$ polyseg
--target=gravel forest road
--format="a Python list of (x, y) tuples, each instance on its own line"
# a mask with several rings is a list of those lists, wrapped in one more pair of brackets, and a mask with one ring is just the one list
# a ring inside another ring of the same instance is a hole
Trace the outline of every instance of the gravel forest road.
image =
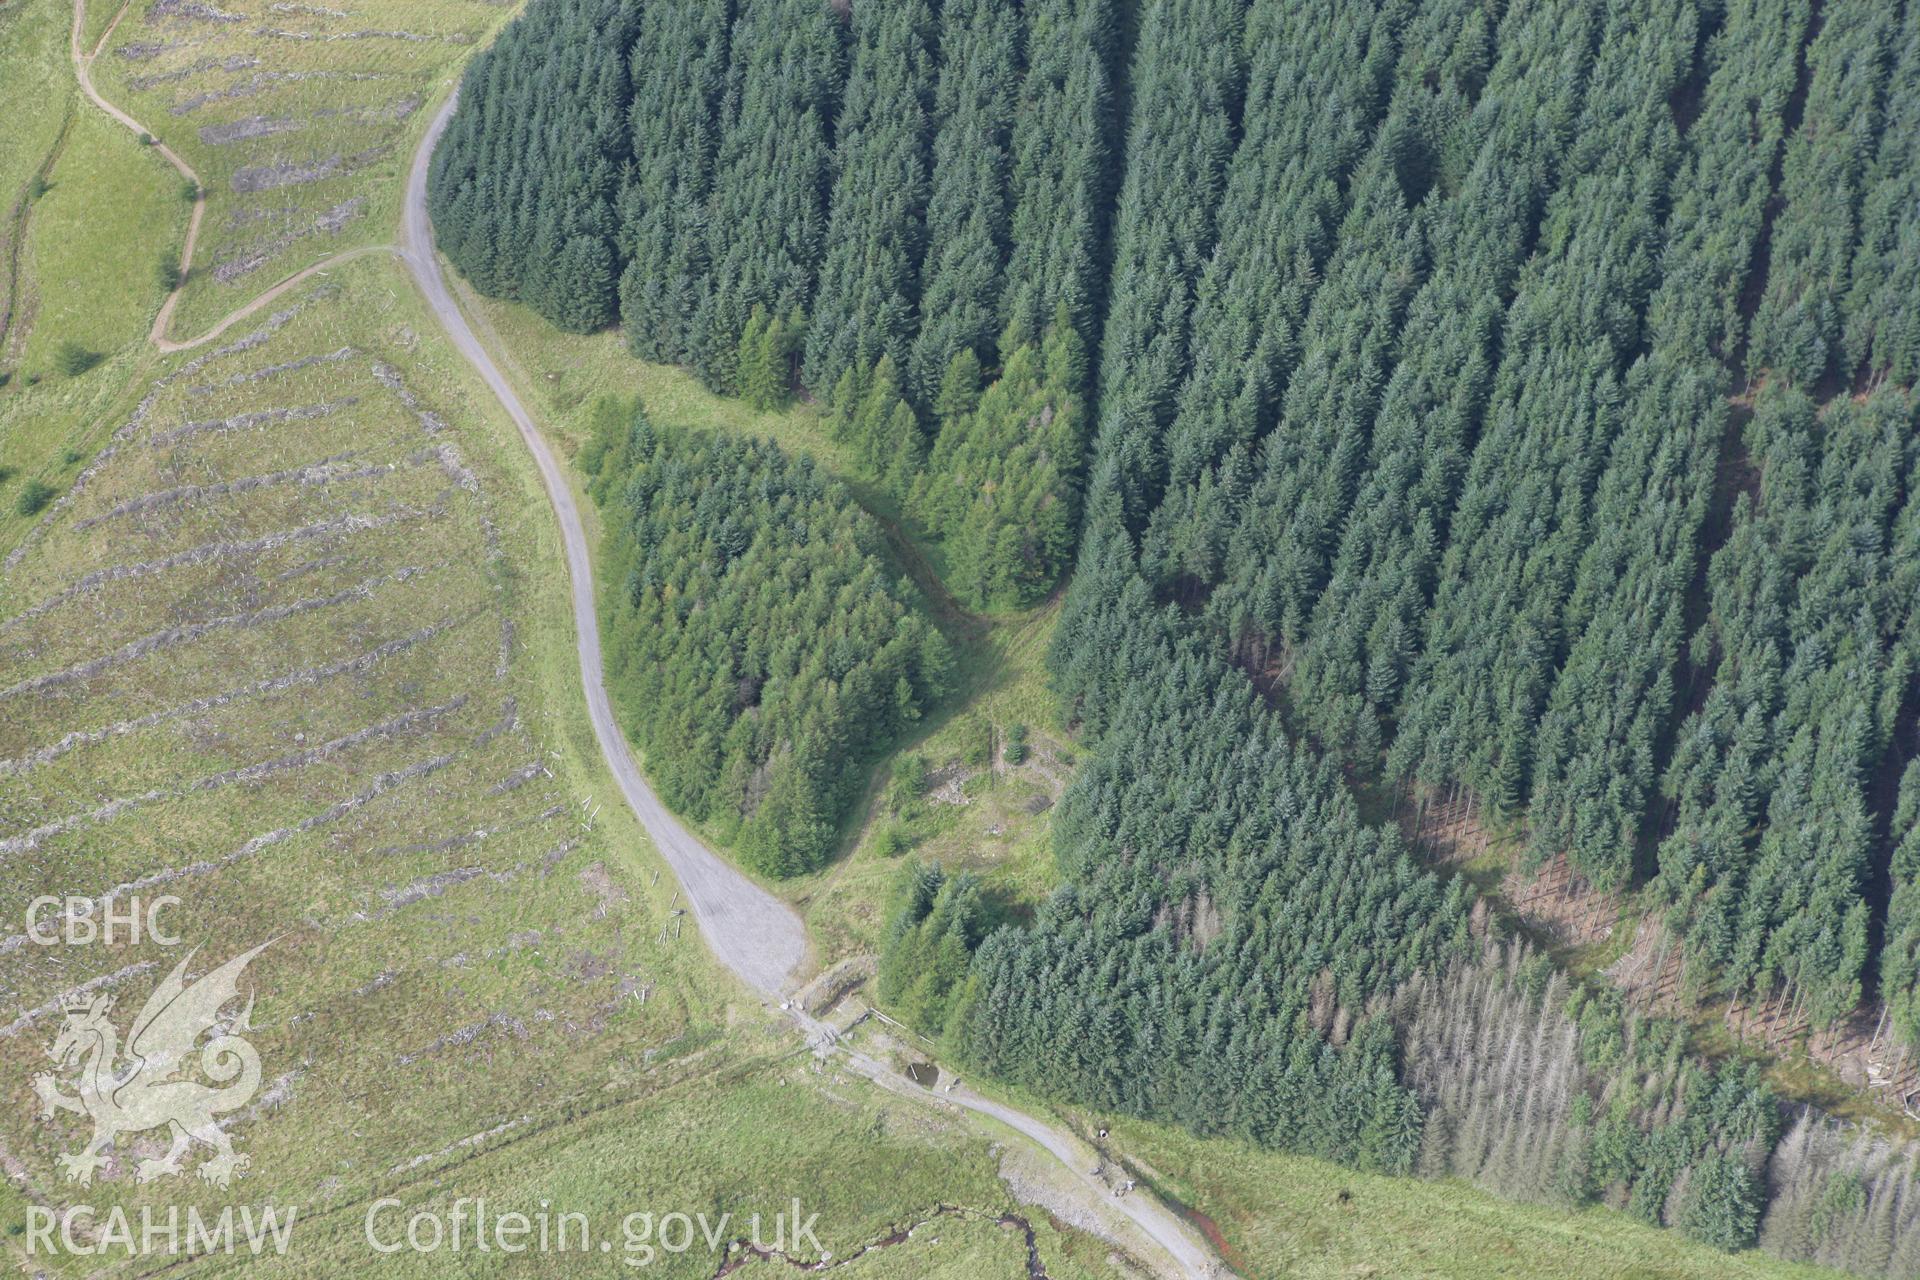
[[(406, 190), (401, 256), (446, 332), (510, 415), (539, 466), (544, 486), (560, 522), (568, 565), (582, 679), (597, 743), (632, 809), (681, 882), (702, 937), (718, 959), (762, 995), (775, 1000), (793, 991), (808, 974), (809, 949), (803, 924), (793, 910), (710, 851), (665, 808), (640, 773), (616, 719), (602, 680), (602, 659), (586, 535), (563, 470), (509, 382), (474, 333), (449, 290), (435, 253), (426, 204), (427, 174), (432, 153), (457, 103), (456, 91), (433, 119), (414, 157)], [(1163, 1251), (1176, 1276), (1209, 1277), (1227, 1274), (1198, 1236), (1173, 1211), (1143, 1192), (1118, 1198), (1088, 1169), (1085, 1146), (1069, 1134), (1026, 1113), (959, 1087), (937, 1094), (911, 1084), (885, 1064), (838, 1041), (831, 1029), (807, 1016), (796, 1004), (787, 1013), (818, 1053), (837, 1052), (836, 1061), (892, 1091), (957, 1106), (997, 1120), (1026, 1136), (1060, 1161), (1078, 1198), (1108, 1224), (1129, 1223)]]
[[(597, 743), (629, 806), (675, 873), (701, 935), (717, 958), (769, 1002), (778, 1000), (813, 1048), (890, 1091), (969, 1110), (1009, 1126), (1061, 1161), (1072, 1193), (1110, 1230), (1129, 1236), (1128, 1224), (1161, 1250), (1174, 1275), (1201, 1277), (1230, 1275), (1199, 1236), (1166, 1206), (1145, 1193), (1114, 1198), (1104, 1181), (1084, 1169), (1088, 1153), (1075, 1137), (1026, 1113), (957, 1085), (937, 1095), (910, 1083), (884, 1063), (838, 1042), (833, 1030), (782, 999), (810, 977), (810, 950), (803, 923), (791, 908), (703, 846), (664, 806), (638, 770), (606, 693), (588, 544), (567, 477), (519, 398), (461, 312), (440, 269), (426, 207), (427, 176), (432, 155), (458, 102), (456, 89), (433, 119), (412, 159), (405, 195), (400, 256), (444, 330), (512, 419), (536, 462), (561, 529), (568, 570), (582, 680)], [(389, 250), (371, 246), (333, 256), (283, 280), (197, 338), (178, 343), (164, 336), (181, 288), (172, 289), (155, 320), (149, 339), (163, 353), (203, 344), (318, 272), (355, 257)], [(135, 133), (147, 133), (137, 121), (96, 92), (89, 69), (127, 9), (125, 4), (91, 53), (82, 50), (86, 0), (76, 0), (70, 52), (82, 91), (98, 108)], [(182, 255), (182, 275), (190, 266), (205, 201), (203, 192), (194, 202)], [(184, 177), (198, 185), (198, 176), (171, 149), (156, 141), (157, 149)]]
[(545, 489), (560, 523), (569, 574), (580, 669), (594, 734), (628, 803), (680, 881), (696, 924), (717, 958), (756, 991), (776, 998), (802, 981), (809, 950), (803, 923), (792, 909), (709, 850), (665, 808), (638, 769), (612, 707), (602, 678), (603, 666), (587, 540), (566, 475), (511, 385), (478, 339), (451, 294), (437, 259), (426, 204), (427, 174), (432, 153), (458, 101), (453, 93), (430, 125), (414, 157), (406, 189), (401, 256), (440, 323), (513, 420), (539, 468)]

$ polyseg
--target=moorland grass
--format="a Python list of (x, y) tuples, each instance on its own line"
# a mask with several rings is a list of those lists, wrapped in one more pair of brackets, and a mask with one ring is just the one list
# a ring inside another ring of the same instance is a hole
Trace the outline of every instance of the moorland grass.
[(92, 109), (77, 112), (51, 170), (49, 190), (35, 204), (24, 249), (24, 275), (38, 296), (34, 321), (21, 359), (24, 369), (48, 369), (66, 343), (106, 355), (142, 343), (164, 292), (154, 277), (153, 262), (166, 251), (176, 253), (186, 217), (173, 197), (173, 172), (127, 130)]
[(35, 190), (45, 178), (78, 94), (67, 66), (66, 21), (71, 12), (55, 0), (13, 0), (0, 6), (0, 118), (8, 123), (0, 133), (0, 314), (7, 318), (0, 322), (0, 371), (17, 371), (25, 327), (20, 323), (24, 300), (14, 275), (24, 236), (36, 211)]
[[(354, 1222), (366, 1203), (395, 1187), (427, 1197), (457, 1167), (468, 1186), (505, 1195), (550, 1184), (558, 1194), (619, 1203), (643, 1169), (651, 1196), (669, 1200), (804, 1189), (840, 1198), (848, 1246), (939, 1202), (1005, 1204), (976, 1135), (942, 1127), (897, 1149), (874, 1145), (876, 1126), (910, 1122), (840, 1115), (831, 1070), (769, 1081), (764, 1073), (795, 1049), (783, 1026), (712, 963), (694, 932), (667, 931), (673, 884), (605, 776), (584, 714), (556, 537), (522, 446), (387, 258), (370, 256), (313, 281), (217, 347), (160, 360), (142, 385), (141, 402), (10, 559), (0, 612), (0, 834), (12, 843), (0, 866), (8, 902), (143, 881), (182, 896), (174, 928), (214, 956), (274, 936), (256, 966), (255, 1040), (266, 1064), (268, 1102), (240, 1130), (248, 1201), (298, 1201), (324, 1222)], [(135, 1185), (125, 1155), (90, 1189), (62, 1184), (56, 1158), (85, 1137), (81, 1124), (38, 1121), (27, 1088), (58, 1018), (40, 1013), (0, 1038), (0, 1143), (24, 1174), (0, 1190), (0, 1219), (19, 1224), (29, 1198), (52, 1204), (219, 1206), (233, 1195), (185, 1179)], [(0, 959), (22, 1010), (156, 956), (125, 946), (80, 952), (54, 968), (19, 946)], [(348, 1231), (326, 1270), (349, 1275), (384, 1263)], [(868, 1171), (838, 1182), (824, 1173), (871, 1147)], [(154, 977), (138, 972), (109, 982), (133, 1005)], [(78, 1275), (84, 1261), (39, 1258), (33, 1266)]]
[[(29, 483), (63, 489), (110, 426), (106, 422), (150, 357), (143, 338), (163, 292), (151, 269), (156, 254), (176, 251), (185, 216), (171, 203), (170, 171), (124, 130), (90, 109), (81, 110), (66, 47), (72, 9), (56, 0), (16, 0), (0, 8), (0, 118), (9, 122), (0, 139), (0, 206), (9, 216), (0, 226), (0, 308), (9, 318), (0, 348), (0, 372), (9, 375), (0, 392), (0, 467), (10, 478), (0, 485), (0, 554), (9, 549), (39, 515), (21, 508), (17, 495)], [(98, 358), (73, 377), (60, 372), (58, 358), (69, 347)]]
[[(877, 1276), (947, 1275), (975, 1280), (1026, 1275), (1025, 1235), (994, 1225), (1000, 1214), (1018, 1214), (1034, 1223), (1049, 1274), (1063, 1280), (1113, 1276), (1103, 1247), (1016, 1203), (998, 1177), (993, 1145), (955, 1120), (894, 1097), (859, 1079), (837, 1077), (803, 1054), (708, 1070), (650, 1095), (618, 1101), (521, 1140), (489, 1148), (421, 1179), (385, 1190), (408, 1207), (379, 1218), (378, 1229), (390, 1234), (418, 1209), (449, 1216), (457, 1199), (487, 1196), (491, 1212), (538, 1212), (542, 1204), (586, 1214), (597, 1239), (611, 1235), (613, 1263), (604, 1273), (578, 1253), (518, 1256), (463, 1254), (459, 1275), (550, 1277), (621, 1273), (673, 1277), (711, 1277), (726, 1256), (725, 1242), (749, 1239), (752, 1215), (761, 1214), (760, 1240), (775, 1242), (774, 1218), (798, 1200), (824, 1251), (841, 1260), (912, 1227), (913, 1237), (861, 1260), (847, 1274)], [(314, 1266), (355, 1274), (363, 1267), (366, 1209), (359, 1204), (316, 1220), (295, 1267), (247, 1264), (247, 1275), (312, 1275)], [(659, 1253), (646, 1267), (626, 1267), (623, 1225), (629, 1214), (705, 1213), (722, 1245), (717, 1258), (702, 1240), (684, 1254)], [(387, 1259), (383, 1275), (407, 1277), (448, 1274), (447, 1259), (399, 1255)], [(792, 1274), (785, 1261), (767, 1275)], [(797, 1258), (818, 1259), (808, 1247)]]
[(93, 67), (97, 89), (163, 138), (198, 173), (208, 200), (193, 265), (168, 335), (179, 341), (204, 332), (226, 314), (277, 281), (321, 259), (359, 246), (392, 242), (414, 142), (460, 65), (514, 10), (482, 0), (384, 0), (367, 5), (279, 4), (252, 0), (213, 8), (242, 18), (228, 22), (205, 16), (203, 6), (132, 6)]
[(1320, 1280), (1358, 1276), (1426, 1277), (1449, 1280), (1838, 1280), (1839, 1271), (1785, 1262), (1753, 1250), (1730, 1255), (1600, 1206), (1573, 1208), (1516, 1204), (1457, 1180), (1427, 1181), (1367, 1174), (1314, 1159), (1260, 1151), (1235, 1141), (1201, 1139), (1167, 1126), (1114, 1119), (1110, 1133), (1117, 1146), (1146, 1164), (1146, 1181), (1183, 1203), (1203, 1206), (1244, 1274)]
[(80, 378), (64, 378), (50, 372), (30, 382), (18, 377), (0, 392), (0, 476), (0, 556), (4, 556), (32, 529), (39, 515), (21, 515), (16, 506), (19, 489), (34, 481), (63, 488), (79, 473), (86, 460), (113, 430), (116, 417), (129, 412), (139, 397), (135, 379), (152, 361), (150, 349), (136, 343), (106, 358)]

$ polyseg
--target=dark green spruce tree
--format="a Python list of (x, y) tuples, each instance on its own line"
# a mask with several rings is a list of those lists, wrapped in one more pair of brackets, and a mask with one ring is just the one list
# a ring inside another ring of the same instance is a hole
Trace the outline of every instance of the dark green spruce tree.
[(932, 91), (934, 22), (926, 0), (890, 0), (883, 4), (857, 4), (852, 15), (854, 55), (837, 126), (836, 173), (818, 294), (808, 325), (803, 369), (808, 386), (830, 391), (849, 368), (868, 368), (885, 354), (898, 370), (906, 368), (917, 314), (919, 263), (924, 251)]
[(634, 0), (561, 0), (525, 12), (470, 66), (462, 82), (462, 103), (434, 154), (429, 174), (428, 204), (440, 249), (483, 292), (525, 302), (562, 329), (586, 333), (609, 326), (618, 316), (617, 284), (621, 270), (616, 204), (629, 151), (627, 52), (641, 12)]
[(689, 358), (692, 313), (709, 264), (707, 204), (712, 188), (719, 113), (727, 76), (732, 0), (697, 0), (691, 3), (646, 5), (632, 49), (630, 122), (633, 166), (621, 201), (622, 245), (628, 261), (620, 286), (621, 318), (630, 348), (644, 359), (677, 364)]
[(909, 386), (918, 404), (929, 407), (953, 359), (965, 349), (984, 365), (996, 364), (1001, 301), (1009, 250), (1011, 130), (1020, 77), (1020, 14), (1017, 7), (994, 0), (946, 0), (940, 11), (940, 69), (935, 98), (935, 132), (927, 213), (919, 331), (906, 366)]
[(781, 317), (808, 313), (825, 247), (828, 197), (833, 175), (832, 129), (844, 78), (843, 28), (833, 11), (816, 0), (743, 0), (731, 34), (728, 74), (720, 112), (714, 186), (706, 214), (707, 258), (711, 266), (695, 300), (688, 359), (710, 387), (727, 392), (737, 388), (739, 339), (756, 304)]

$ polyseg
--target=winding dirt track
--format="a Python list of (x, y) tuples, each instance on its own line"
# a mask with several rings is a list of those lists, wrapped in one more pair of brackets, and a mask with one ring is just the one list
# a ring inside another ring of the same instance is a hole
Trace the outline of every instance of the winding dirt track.
[(216, 335), (208, 334), (192, 343), (180, 344), (167, 341), (165, 334), (192, 263), (193, 254), (205, 209), (205, 193), (198, 175), (180, 156), (132, 117), (104, 98), (93, 86), (91, 78), (92, 63), (106, 46), (131, 3), (126, 0), (91, 51), (82, 51), (86, 9), (85, 0), (75, 0), (73, 25), (70, 38), (71, 54), (79, 86), (90, 101), (110, 117), (142, 137), (153, 138), (153, 146), (196, 190), (182, 251), (179, 273), (180, 281), (164, 300), (150, 332), (150, 341), (162, 352), (176, 351)]
[(179, 281), (163, 301), (150, 330), (149, 340), (160, 353), (171, 353), (193, 348), (217, 338), (233, 325), (254, 314), (302, 282), (342, 262), (373, 253), (394, 252), (389, 246), (370, 246), (339, 253), (285, 277), (197, 337), (179, 341), (167, 338), (166, 332), (189, 275), (206, 204), (205, 190), (196, 171), (134, 118), (103, 97), (91, 82), (91, 65), (105, 48), (133, 0), (125, 0), (91, 51), (83, 51), (82, 44), (87, 0), (76, 0), (70, 40), (71, 55), (79, 85), (90, 101), (108, 116), (143, 138), (152, 138), (152, 147), (196, 189), (179, 263)]
[[(987, 1116), (1021, 1133), (1059, 1161), (1070, 1174), (1082, 1201), (1092, 1205), (1098, 1218), (1123, 1217), (1163, 1251), (1178, 1275), (1203, 1278), (1229, 1277), (1233, 1274), (1179, 1216), (1146, 1191), (1115, 1198), (1109, 1186), (1086, 1167), (1098, 1155), (1071, 1135), (1013, 1107), (982, 1096), (957, 1082), (937, 1093), (910, 1083), (900, 1072), (851, 1047), (841, 1046), (837, 1061), (894, 1093), (930, 1098)], [(822, 1052), (835, 1045), (835, 1030), (796, 1010), (790, 1014), (808, 1035), (809, 1043)]]
[[(700, 933), (720, 961), (770, 1003), (793, 991), (808, 976), (810, 951), (804, 927), (796, 912), (709, 850), (668, 811), (639, 772), (606, 693), (587, 540), (567, 477), (510, 384), (476, 336), (448, 288), (435, 252), (425, 189), (431, 156), (457, 104), (457, 90), (436, 114), (413, 157), (407, 185), (400, 247), (373, 246), (347, 251), (288, 276), (196, 338), (177, 342), (164, 336), (181, 291), (170, 293), (156, 317), (149, 339), (160, 352), (180, 351), (207, 342), (315, 274), (346, 260), (371, 253), (398, 252), (441, 326), (511, 417), (535, 460), (561, 528), (568, 569), (581, 675), (596, 740), (626, 800), (679, 880)], [(883, 1062), (836, 1042), (835, 1033), (794, 1006), (787, 1013), (817, 1052), (837, 1051), (837, 1061), (891, 1091), (965, 1108), (1014, 1129), (1060, 1160), (1087, 1206), (1103, 1221), (1128, 1223), (1164, 1253), (1175, 1274), (1202, 1278), (1228, 1274), (1203, 1241), (1171, 1210), (1145, 1193), (1114, 1198), (1106, 1184), (1087, 1170), (1089, 1151), (1074, 1137), (1027, 1114), (957, 1085), (937, 1095), (909, 1083)], [(127, 9), (124, 5), (92, 51), (81, 50), (86, 0), (76, 0), (70, 49), (79, 83), (88, 98), (106, 114), (142, 136), (152, 136), (137, 121), (102, 97), (91, 84), (90, 68)], [(182, 280), (190, 266), (205, 205), (204, 190), (193, 205), (182, 254)], [(198, 175), (172, 149), (155, 139), (154, 146), (186, 179), (200, 186)]]

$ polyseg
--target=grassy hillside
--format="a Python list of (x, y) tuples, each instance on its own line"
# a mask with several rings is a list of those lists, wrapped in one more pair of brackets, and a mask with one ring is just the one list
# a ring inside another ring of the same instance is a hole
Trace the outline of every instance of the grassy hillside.
[(0, 317), (0, 334), (7, 338), (0, 346), (0, 369), (12, 373), (19, 345), (16, 317), (21, 305), (18, 272), (22, 243), (38, 192), (54, 159), (76, 95), (67, 67), (64, 16), (59, 4), (16, 1), (0, 7), (0, 36), (5, 42), (9, 75), (0, 88), (0, 101), (12, 126), (0, 140), (0, 209), (6, 217), (0, 228)]
[[(176, 253), (186, 215), (170, 171), (129, 133), (83, 107), (67, 54), (72, 9), (53, 0), (17, 0), (0, 8), (0, 41), (6, 74), (0, 85), (0, 111), (10, 123), (0, 143), (0, 407), (0, 551), (9, 548), (30, 522), (17, 508), (23, 489), (33, 483), (64, 489), (85, 457), (111, 427), (105, 420), (142, 359), (144, 335), (163, 292), (154, 272), (163, 253)], [(58, 367), (63, 348), (80, 354), (82, 367), (69, 374)]]
[[(215, 952), (280, 936), (258, 963), (263, 1058), (281, 1066), (289, 1118), (253, 1144), (254, 1162), (288, 1191), (337, 1174), (340, 1150), (365, 1177), (557, 1099), (549, 1072), (581, 1052), (582, 1029), (607, 1022), (611, 1040), (659, 1045), (694, 1029), (690, 1002), (708, 979), (691, 944), (630, 956), (666, 906), (621, 859), (632, 831), (584, 831), (583, 750), (552, 714), (569, 642), (535, 607), (551, 577), (522, 573), (542, 556), (540, 510), (476, 408), (393, 268), (368, 260), (305, 293), (228, 346), (174, 361), (8, 567), (4, 822), (17, 847), (5, 868), (16, 902), (43, 892), (96, 896), (140, 881), (183, 898), (184, 935)], [(97, 953), (83, 975), (41, 964), (14, 976), (23, 1010), (119, 965)], [(31, 1169), (49, 1170), (59, 1136), (34, 1123), (22, 1092), (4, 1144)], [(45, 1038), (37, 1017), (8, 1038), (16, 1089)], [(406, 1088), (391, 1087), (396, 1058), (414, 1059)]]
[[(87, 1139), (80, 1117), (41, 1118), (32, 1086), (75, 991), (113, 994), (120, 1029), (181, 953), (145, 943), (45, 951), (27, 943), (18, 912), (0, 924), (0, 1246), (16, 1265), (83, 1275), (88, 1259), (25, 1254), (28, 1207), (300, 1205), (288, 1274), (351, 1274), (391, 1263), (367, 1249), (359, 1224), (377, 1195), (427, 1207), (462, 1194), (562, 1199), (583, 1212), (772, 1211), (801, 1196), (826, 1248), (844, 1258), (930, 1217), (937, 1223), (859, 1263), (865, 1274), (1024, 1274), (1028, 1224), (1056, 1275), (1110, 1276), (1105, 1247), (1016, 1204), (984, 1136), (824, 1070), (714, 964), (676, 912), (674, 885), (605, 776), (583, 711), (556, 533), (524, 450), (384, 252), (340, 263), (195, 349), (162, 358), (140, 343), (159, 292), (151, 266), (176, 242), (185, 204), (131, 135), (93, 116), (68, 135), (75, 176), (43, 197), (70, 234), (44, 245), (35, 287), (81, 302), (67, 322), (120, 353), (79, 378), (50, 377), (3, 393), (9, 460), (30, 423), (41, 459), (7, 487), (0, 597), (0, 871), (7, 900), (177, 895), (167, 923), (196, 953), (191, 973), (266, 941), (248, 979), (264, 1084), (230, 1129), (249, 1165), (227, 1191), (187, 1176), (139, 1183), (137, 1165), (162, 1153), (163, 1135), (123, 1136), (88, 1187), (64, 1181), (60, 1159)], [(497, 7), (367, 5), (348, 18), (320, 6), (158, 5), (126, 12), (95, 69), (99, 83), (210, 177), (201, 260), (214, 265), (271, 244), (260, 268), (191, 282), (175, 333), (208, 328), (312, 252), (389, 238), (401, 174), (435, 79), (502, 15)], [(283, 153), (200, 139), (265, 107), (305, 122), (301, 145), (379, 153), (340, 179), (235, 192), (233, 175)], [(363, 197), (348, 233), (281, 238), (310, 212), (307, 195), (331, 208)], [(369, 83), (422, 95), (407, 111), (362, 117)], [(16, 516), (11, 493), (29, 477), (51, 490), (44, 510)], [(705, 1249), (658, 1270), (711, 1275)], [(149, 1255), (119, 1269), (151, 1272), (170, 1260)], [(8, 44), (7, 59), (65, 47)], [(443, 1259), (409, 1263), (415, 1274), (445, 1274)], [(433, 42), (415, 35), (453, 14)]]
[[(801, 1195), (821, 1205), (830, 1248), (846, 1251), (943, 1202), (997, 1215), (1013, 1207), (977, 1137), (869, 1103), (804, 1102), (813, 1081), (771, 1023), (712, 969), (695, 935), (670, 928), (671, 884), (599, 775), (577, 690), (549, 527), (520, 455), (419, 310), (396, 267), (377, 257), (342, 266), (224, 345), (167, 361), (128, 420), (7, 566), (0, 788), (8, 898), (168, 891), (183, 899), (173, 927), (211, 959), (274, 937), (256, 964), (255, 1038), (269, 1077), (258, 1112), (240, 1127), (248, 1199), (299, 1202), (316, 1223), (312, 1246), (350, 1269), (372, 1263), (354, 1224), (376, 1193), (426, 1200), (455, 1167), (457, 1190), (549, 1190), (589, 1209), (627, 1204), (764, 1207)], [(55, 966), (33, 948), (11, 945), (2, 963), (20, 1015), (2, 1034), (6, 1217), (76, 1198), (54, 1162), (85, 1130), (38, 1121), (27, 1085), (59, 1020), (49, 1003), (95, 977), (133, 1005), (157, 976), (152, 948), (95, 949)], [(192, 1183), (134, 1184), (133, 1148), (110, 1162), (87, 1203), (220, 1205), (230, 1196)], [(642, 1186), (616, 1173), (595, 1142), (652, 1171)]]
[(208, 200), (192, 273), (172, 321), (171, 336), (181, 339), (202, 333), (221, 317), (285, 276), (335, 252), (387, 240), (398, 213), (410, 143), (451, 74), (511, 11), (483, 0), (382, 0), (346, 7), (318, 4), (239, 6), (188, 3), (129, 6), (92, 70), (98, 90), (164, 139), (199, 175)]
[(177, 260), (185, 207), (174, 176), (125, 129), (92, 109), (76, 110), (46, 177), (47, 189), (34, 206), (23, 248), (21, 274), (34, 292), (34, 310), (18, 362), (23, 370), (57, 378), (55, 355), (69, 342), (97, 355), (123, 352), (141, 343), (164, 292), (155, 271), (163, 260)]

